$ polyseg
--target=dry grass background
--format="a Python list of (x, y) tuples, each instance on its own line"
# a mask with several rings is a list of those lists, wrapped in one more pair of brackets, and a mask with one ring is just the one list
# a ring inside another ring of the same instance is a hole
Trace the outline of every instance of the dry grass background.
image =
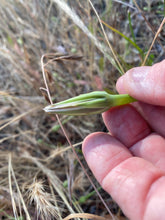
[[(83, 59), (79, 61), (60, 61), (46, 66), (49, 73), (49, 85), (54, 102), (83, 93), (95, 90), (100, 90), (107, 87), (115, 91), (115, 81), (121, 75), (111, 63), (111, 53), (106, 43), (97, 18), (88, 1), (69, 0), (65, 1), (73, 13), (68, 13), (61, 3), (64, 1), (53, 1), (36, 0), (25, 1), (13, 0), (0, 0), (0, 7), (0, 134), (0, 219), (62, 219), (72, 213), (90, 213), (111, 219), (101, 202), (89, 183), (71, 150), (54, 116), (45, 114), (42, 109), (47, 104), (39, 88), (43, 86), (40, 58), (46, 53), (82, 55)], [(136, 1), (141, 9), (141, 13), (134, 4), (135, 1), (126, 1), (92, 0), (93, 4), (101, 19), (126, 35), (131, 38), (131, 32), (129, 27), (128, 12), (130, 12), (132, 25), (137, 44), (146, 52), (154, 37), (154, 33), (158, 28), (164, 16), (164, 1)], [(105, 130), (101, 116), (94, 116), (72, 117), (62, 116), (61, 120), (82, 162), (86, 165), (81, 152), (81, 142), (86, 135), (94, 131)], [(116, 52), (125, 71), (134, 66), (139, 66), (142, 62), (140, 55), (129, 43), (117, 34), (106, 28), (106, 33)], [(165, 33), (163, 29), (151, 52), (153, 56), (153, 63), (164, 59), (165, 43), (164, 39)], [(116, 218), (121, 219), (126, 219), (118, 207), (104, 191), (100, 189), (101, 194)], [(147, 24), (142, 15), (148, 20)], [(90, 218), (85, 215), (84, 219)], [(103, 46), (100, 49), (100, 42)], [(99, 189), (99, 184), (95, 184)]]

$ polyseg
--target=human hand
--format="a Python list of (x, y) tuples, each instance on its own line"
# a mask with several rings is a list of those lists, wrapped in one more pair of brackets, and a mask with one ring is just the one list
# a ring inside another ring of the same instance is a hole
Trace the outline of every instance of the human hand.
[(110, 134), (99, 132), (91, 134), (83, 141), (83, 153), (88, 164), (93, 173), (102, 186), (112, 197), (119, 205), (127, 217), (132, 220), (165, 220), (165, 155), (165, 104), (165, 60), (150, 67), (139, 67), (131, 69), (123, 76), (119, 79), (116, 86), (119, 93), (127, 93), (140, 101), (132, 105), (126, 105), (112, 108), (103, 114), (103, 119)]

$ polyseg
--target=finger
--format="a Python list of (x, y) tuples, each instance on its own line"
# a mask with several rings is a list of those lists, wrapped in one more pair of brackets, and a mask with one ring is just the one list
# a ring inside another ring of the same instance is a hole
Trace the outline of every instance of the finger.
[[(157, 198), (160, 194), (159, 188), (159, 184), (157, 184), (157, 180), (162, 176), (162, 174), (159, 169), (155, 167), (150, 163), (141, 158), (133, 157), (131, 155), (127, 148), (122, 145), (119, 141), (107, 134), (101, 133), (97, 133), (91, 135), (86, 138), (83, 144), (83, 152), (87, 162), (92, 171), (102, 186), (113, 198), (117, 202), (129, 219), (139, 220), (140, 219), (162, 219), (160, 218), (147, 218), (147, 215), (151, 215), (148, 210), (151, 208), (151, 213), (154, 209), (154, 205), (157, 206), (162, 202), (165, 204), (165, 197), (158, 200), (152, 200), (152, 196), (154, 196), (154, 191), (155, 189)], [(159, 215), (161, 216), (164, 212), (164, 208), (161, 204), (159, 211), (160, 211)], [(161, 190), (165, 189), (165, 181), (160, 183), (161, 187)], [(151, 198), (151, 202), (149, 202), (148, 198)], [(157, 187), (154, 189), (154, 185)]]
[(135, 104), (137, 108), (140, 113), (148, 123), (153, 130), (161, 135), (165, 137), (165, 107), (152, 105), (147, 104), (145, 103), (139, 102)]
[[(123, 161), (131, 157), (132, 157), (132, 155), (128, 149), (116, 139), (108, 134), (102, 132), (98, 132), (88, 136), (84, 141), (83, 144), (82, 149), (84, 153), (85, 157), (87, 161), (90, 161), (90, 168), (91, 170), (95, 170), (95, 174), (97, 177), (98, 181), (102, 182), (102, 180), (112, 168), (116, 166)], [(104, 164), (102, 167), (97, 163)], [(97, 168), (97, 169), (94, 168), (98, 167)]]
[(118, 107), (112, 108), (108, 111), (104, 113), (103, 114), (103, 119), (106, 126), (112, 135), (114, 136), (122, 142), (125, 146), (129, 147), (136, 143), (138, 141), (146, 137), (151, 131), (149, 127), (146, 122), (141, 116), (135, 109), (135, 108), (130, 105), (126, 105)]
[(131, 69), (125, 74), (117, 81), (117, 90), (121, 93), (127, 93), (137, 99), (137, 100), (145, 102), (150, 104), (157, 105), (165, 106), (165, 60), (161, 62), (156, 64), (151, 67), (146, 67), (148, 66), (142, 67), (138, 67)]
[(148, 193), (146, 197), (146, 206), (144, 214), (144, 220), (155, 220), (160, 219), (158, 220), (163, 220), (165, 219), (165, 215), (163, 211), (165, 206), (165, 177), (161, 177), (163, 178), (160, 178), (152, 184)]
[(138, 142), (130, 148), (131, 152), (136, 156), (144, 158), (144, 159), (149, 161), (154, 165), (160, 169), (165, 175), (165, 139), (158, 135), (153, 133), (154, 134), (151, 134), (142, 140)]

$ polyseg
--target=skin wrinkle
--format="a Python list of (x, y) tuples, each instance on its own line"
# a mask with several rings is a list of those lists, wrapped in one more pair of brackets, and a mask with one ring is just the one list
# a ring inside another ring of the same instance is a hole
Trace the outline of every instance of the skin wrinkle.
[[(164, 176), (162, 175), (158, 176), (157, 178), (155, 177), (154, 181), (153, 181), (148, 189), (148, 191), (146, 191), (146, 193), (144, 205), (143, 219), (146, 219), (146, 220), (148, 219), (147, 217), (147, 219), (145, 217), (145, 213), (147, 210), (147, 206), (149, 205), (149, 201), (152, 194), (152, 192), (151, 192), (153, 187), (154, 187), (155, 183), (156, 185), (158, 181), (160, 181), (161, 178), (164, 178)], [(151, 193), (151, 196), (150, 194)]]
[(148, 123), (153, 130), (154, 130), (161, 135), (165, 137), (165, 126), (163, 126), (161, 125), (165, 123), (165, 117), (164, 119), (165, 111), (165, 107), (160, 106), (156, 106), (143, 103), (139, 102), (141, 103), (138, 103), (138, 109), (140, 113)]
[[(150, 134), (150, 135), (145, 138), (141, 140), (135, 144), (129, 149), (133, 155), (135, 155), (139, 157), (141, 157), (149, 161), (155, 166), (159, 169), (164, 173), (165, 173), (165, 162), (164, 158), (165, 154), (165, 139), (156, 133), (154, 132)], [(157, 156), (156, 151), (157, 150), (162, 152), (162, 154)], [(155, 145), (153, 146), (150, 144), (154, 141), (155, 141)], [(152, 161), (151, 159), (152, 157)]]
[[(128, 173), (130, 174), (128, 175), (123, 178), (123, 175), (120, 175), (121, 172), (117, 171), (116, 173), (119, 173), (115, 175), (118, 176), (115, 178), (119, 180), (117, 181), (118, 185), (118, 189), (123, 188), (123, 184), (126, 185), (124, 184), (128, 181), (130, 182), (129, 178), (131, 177), (132, 180), (132, 172)], [(105, 189), (106, 191), (106, 186), (109, 181), (105, 180), (110, 177), (107, 176), (111, 175), (112, 172), (116, 169), (118, 169), (118, 167), (122, 166), (123, 163), (128, 162), (126, 161), (130, 159), (129, 157), (127, 160), (123, 161), (111, 170), (105, 178), (103, 179), (101, 184), (104, 190)], [(117, 192), (111, 196), (116, 198), (119, 192), (120, 191), (115, 189), (113, 192)], [(127, 191), (127, 197), (128, 195), (130, 191), (131, 190), (127, 189), (128, 193)], [(127, 201), (122, 201), (122, 205), (123, 204)], [(127, 171), (129, 171), (128, 168)], [(133, 184), (136, 185), (136, 183)], [(122, 178), (122, 182), (121, 180)], [(108, 193), (110, 193), (109, 191)], [(105, 183), (107, 184), (104, 184)]]
[[(131, 152), (125, 147), (124, 148), (123, 144), (115, 139), (111, 135), (101, 132), (97, 132), (97, 133), (90, 135), (90, 139), (92, 135), (92, 139), (92, 145), (96, 147), (92, 148), (89, 148), (87, 152), (89, 153), (84, 152), (86, 153), (84, 154), (86, 158), (87, 159), (94, 158), (102, 163), (104, 162), (105, 168), (110, 162), (110, 165), (109, 165), (111, 168), (119, 164), (119, 159), (125, 160), (127, 158), (132, 156)], [(98, 142), (98, 140), (100, 137), (101, 136), (102, 136), (104, 141), (111, 143), (109, 144), (104, 144), (102, 140)], [(106, 175), (109, 171), (109, 167), (108, 169), (101, 167), (100, 169), (102, 169), (106, 170), (106, 173), (103, 175)], [(96, 165), (92, 163), (92, 166), (89, 168), (93, 169), (93, 165), (94, 166)], [(100, 174), (99, 177), (99, 183), (100, 181), (100, 177), (101, 179), (103, 178)], [(86, 141), (88, 142), (88, 138), (89, 138), (88, 136), (86, 140), (85, 138), (85, 143)], [(109, 150), (107, 150), (111, 148), (111, 152), (109, 155)], [(105, 155), (104, 151), (106, 151), (108, 154)], [(112, 145), (116, 145), (117, 146), (113, 148)], [(88, 143), (88, 146), (91, 144), (91, 143)], [(90, 155), (90, 158), (88, 158), (88, 155)], [(99, 173), (99, 167), (98, 169), (98, 173)]]
[[(127, 154), (125, 157), (127, 158), (121, 158), (124, 160), (122, 162), (118, 162), (118, 164), (116, 163), (117, 164), (113, 163), (113, 168), (112, 166), (108, 169), (110, 170), (107, 170), (106, 174), (105, 174), (100, 182), (101, 186), (103, 183), (103, 181), (108, 174), (115, 168), (123, 162), (130, 158), (131, 157), (131, 153), (129, 158)], [(120, 158), (120, 155), (124, 154), (126, 152), (123, 152), (123, 148), (120, 152), (117, 152), (117, 153), (113, 155), (114, 156), (110, 158), (114, 160), (116, 159), (114, 158)]]
[[(128, 175), (125, 175), (124, 179), (122, 174), (120, 175), (122, 169), (119, 167), (123, 165), (121, 164), (127, 163), (127, 161), (131, 159), (132, 160), (133, 158), (131, 157), (124, 161), (123, 161), (111, 170), (104, 178), (101, 183), (102, 187), (106, 190), (107, 186), (107, 182), (112, 183), (106, 180), (112, 178), (108, 176), (111, 175), (115, 175), (110, 173), (113, 173), (117, 168), (117, 172), (115, 174), (117, 177), (114, 179), (118, 179), (117, 184), (117, 190), (116, 188), (113, 192), (117, 192), (111, 196), (116, 198), (119, 192), (118, 189), (123, 188), (123, 186), (128, 180), (129, 184), (126, 184), (130, 186), (130, 182), (129, 178), (131, 177), (131, 182), (133, 178), (133, 177), (137, 175), (135, 171), (134, 175), (133, 176), (131, 170)], [(149, 189), (147, 190), (143, 190), (143, 198), (140, 198), (142, 202), (143, 200), (146, 201), (147, 196), (149, 191), (152, 186), (153, 182), (154, 182), (159, 179), (162, 175), (161, 171), (160, 173), (151, 178), (150, 183), (148, 183), (148, 186), (144, 187)], [(144, 207), (143, 205), (139, 208), (141, 208), (141, 211), (143, 218), (137, 218), (139, 219), (143, 219), (144, 217), (145, 210), (146, 204)], [(137, 182), (136, 181), (132, 181), (133, 185), (136, 186), (137, 184)], [(130, 190), (128, 189), (127, 197), (128, 197)], [(124, 204), (124, 201), (121, 202)], [(144, 169), (146, 168), (144, 165)], [(149, 172), (153, 172), (152, 170)], [(141, 169), (143, 169), (142, 166)], [(126, 170), (129, 171), (129, 169)], [(121, 176), (122, 178), (119, 177)], [(120, 169), (120, 173), (119, 171)], [(113, 182), (112, 184), (114, 184)], [(108, 193), (110, 193), (109, 191)], [(119, 174), (116, 174), (117, 173)]]
[[(111, 174), (111, 172), (112, 172), (116, 169), (118, 169), (118, 166), (121, 166), (123, 162), (124, 164), (129, 158), (130, 160), (130, 157), (128, 158), (125, 160), (124, 160), (117, 165), (115, 166), (110, 170), (109, 171), (104, 177), (101, 182), (102, 187), (104, 188), (104, 182), (108, 182), (106, 180), (107, 176)], [(120, 185), (118, 185), (119, 189), (121, 184), (122, 186), (123, 182), (126, 182), (124, 181), (121, 182), (120, 180)], [(120, 179), (119, 176), (120, 178), (120, 171), (119, 173), (118, 171), (119, 175), (117, 175), (117, 178)], [(127, 176), (128, 178), (131, 174), (131, 173), (130, 171), (130, 175), (126, 176), (126, 179), (128, 179)]]
[[(123, 178), (123, 175), (121, 179), (120, 173), (119, 172), (116, 178), (117, 180), (118, 178), (118, 188), (121, 188), (123, 184), (124, 184), (128, 181), (131, 176), (131, 173)], [(107, 183), (106, 183), (107, 181), (106, 180), (110, 174), (115, 169), (123, 163), (120, 163), (120, 164), (112, 169), (108, 174), (108, 175), (105, 176), (101, 183), (102, 186), (105, 191), (107, 187), (106, 188)], [(120, 191), (117, 190), (113, 191), (113, 193), (112, 197), (117, 197), (117, 196), (119, 192)], [(129, 191), (127, 188), (128, 192), (129, 192)], [(123, 162), (125, 162), (124, 160)], [(111, 184), (110, 182), (109, 184)], [(135, 186), (135, 183), (134, 184)], [(128, 196), (128, 193), (127, 194)]]
[[(129, 159), (123, 161), (116, 166), (110, 171), (109, 172), (104, 178), (101, 183), (102, 186), (105, 191), (108, 191), (106, 190), (107, 186), (106, 187), (107, 183), (108, 181), (110, 185), (111, 183), (113, 184), (112, 182), (105, 180), (110, 177), (107, 176), (112, 175), (110, 174), (128, 160), (131, 158), (127, 158)], [(123, 178), (123, 177), (124, 176), (119, 174), (122, 173), (118, 171), (118, 174), (116, 174), (116, 179), (118, 179), (118, 189), (122, 188), (124, 183), (127, 181), (128, 181), (128, 180), (131, 175), (131, 173)], [(117, 198), (117, 196), (119, 192), (119, 190), (115, 190), (117, 189), (113, 190), (113, 194), (114, 192), (116, 193), (112, 195), (112, 198)], [(126, 204), (125, 203), (127, 200), (127, 198), (125, 198), (126, 201), (122, 201), (122, 204)], [(128, 188), (128, 190), (127, 197), (129, 193), (130, 192)], [(136, 184), (135, 182), (134, 186)], [(122, 178), (120, 177), (122, 176)], [(122, 179), (122, 181), (120, 180)], [(108, 193), (110, 193), (109, 191)]]
[(131, 148), (133, 144), (134, 145), (136, 143), (137, 143), (147, 137), (151, 132), (152, 131), (148, 128), (144, 128), (144, 130), (139, 131), (139, 134), (136, 134), (135, 138), (133, 139), (135, 139), (132, 144), (131, 146), (128, 146)]
[[(134, 135), (134, 140), (131, 141), (131, 143), (126, 142), (129, 138), (125, 136), (124, 136), (126, 140), (126, 141), (122, 139), (123, 138), (118, 138), (117, 136), (117, 139), (129, 148), (133, 147), (131, 146), (133, 145), (137, 142), (141, 141), (141, 140), (149, 135), (151, 131), (150, 132), (150, 128), (144, 128), (143, 130), (139, 130), (139, 132), (135, 134), (133, 134), (133, 129), (130, 128), (128, 134), (132, 133), (131, 134), (130, 136), (133, 137)], [(117, 129), (120, 131), (120, 127)], [(121, 128), (122, 132), (123, 130), (123, 128)], [(126, 127), (124, 126), (126, 125), (122, 126), (121, 127)], [(127, 128), (129, 126), (128, 124)]]

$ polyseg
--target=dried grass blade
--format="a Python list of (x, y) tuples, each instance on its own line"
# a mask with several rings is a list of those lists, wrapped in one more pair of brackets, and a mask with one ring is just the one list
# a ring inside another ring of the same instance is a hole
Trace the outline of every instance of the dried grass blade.
[(26, 213), (26, 218), (27, 220), (31, 220), (30, 216), (28, 212), (27, 208), (23, 199), (23, 197), (19, 188), (15, 175), (14, 171), (12, 167), (11, 157), (12, 158), (11, 154), (9, 154), (9, 155), (9, 160), (8, 164), (9, 162), (8, 168), (9, 166), (8, 170), (9, 184), (9, 186), (12, 200), (13, 208), (14, 213), (16, 214), (16, 210), (15, 201), (12, 199), (14, 198), (13, 195), (12, 187), (11, 178), (11, 173), (12, 175), (12, 176), (14, 180), (18, 193), (24, 209), (25, 215)]
[(151, 50), (158, 36), (162, 29), (165, 22), (165, 18), (164, 18), (161, 23), (155, 35), (150, 47), (148, 51), (142, 64), (142, 66), (144, 66), (147, 60)]
[(109, 220), (107, 219), (111, 220), (110, 219), (109, 217), (108, 219), (97, 215), (85, 213), (77, 213), (75, 214), (71, 214), (63, 219), (64, 220), (69, 220), (75, 218), (79, 218), (77, 217), (81, 218), (85, 218), (95, 220)]

